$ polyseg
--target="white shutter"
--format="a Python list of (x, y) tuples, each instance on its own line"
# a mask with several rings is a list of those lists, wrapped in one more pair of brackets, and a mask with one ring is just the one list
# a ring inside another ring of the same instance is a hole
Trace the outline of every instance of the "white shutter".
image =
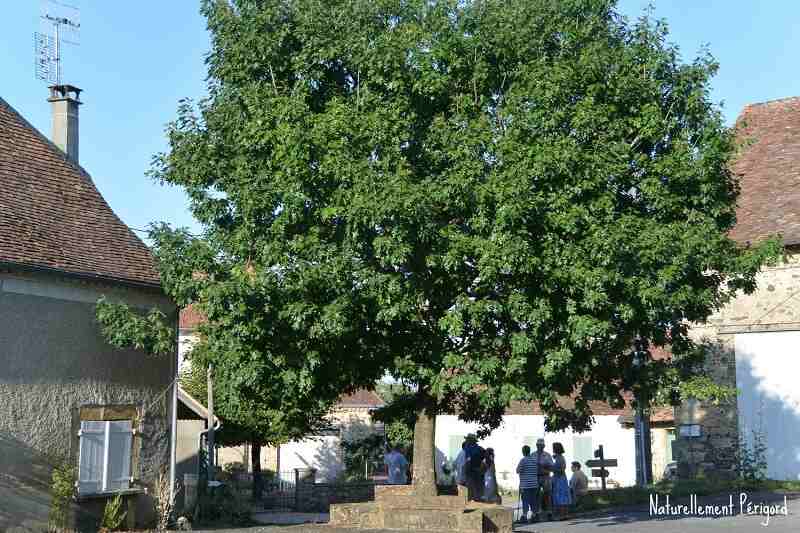
[(79, 467), (78, 488), (79, 494), (88, 494), (102, 491), (104, 449), (105, 445), (105, 422), (99, 421), (82, 421), (79, 440)]
[(126, 489), (130, 487), (131, 470), (130, 466), (131, 460), (132, 430), (132, 421), (113, 421), (109, 423), (108, 458), (108, 470), (106, 491), (112, 491)]

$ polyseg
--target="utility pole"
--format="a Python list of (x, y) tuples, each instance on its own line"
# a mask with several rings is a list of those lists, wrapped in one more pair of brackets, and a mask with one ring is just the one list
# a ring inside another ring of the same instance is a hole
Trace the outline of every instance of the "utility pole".
[(215, 449), (214, 436), (214, 430), (215, 422), (214, 417), (213, 394), (213, 365), (209, 364), (207, 371), (208, 413), (208, 417), (207, 424), (208, 428), (207, 437), (207, 445), (208, 449), (207, 458), (207, 465), (208, 469), (207, 476), (209, 482), (214, 481), (215, 463), (214, 453)]
[[(645, 399), (638, 395), (634, 398), (637, 404), (634, 422), (635, 438), (637, 485), (644, 487), (652, 482), (652, 456), (649, 417), (645, 412), (643, 405)], [(637, 337), (635, 341), (634, 365), (638, 370), (644, 366), (646, 353), (641, 346), (641, 340)]]

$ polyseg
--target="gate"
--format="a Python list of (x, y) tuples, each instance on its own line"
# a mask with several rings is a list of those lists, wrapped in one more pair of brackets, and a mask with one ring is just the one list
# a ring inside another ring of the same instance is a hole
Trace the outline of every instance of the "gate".
[(278, 472), (272, 479), (263, 481), (262, 499), (264, 510), (275, 511), (293, 511), (296, 507), (296, 498), (297, 476), (295, 471)]

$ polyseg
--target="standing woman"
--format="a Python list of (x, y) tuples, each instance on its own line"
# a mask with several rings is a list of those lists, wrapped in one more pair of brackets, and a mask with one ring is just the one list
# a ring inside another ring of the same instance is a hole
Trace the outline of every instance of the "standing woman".
[(484, 479), (483, 500), (490, 503), (500, 504), (501, 502), (498, 492), (496, 479), (494, 449), (488, 447), (485, 451), (485, 455), (483, 468), (484, 472)]
[(571, 505), (571, 498), (569, 484), (566, 475), (566, 462), (564, 456), (564, 449), (562, 443), (556, 442), (553, 445), (553, 451), (554, 455), (553, 460), (552, 499), (553, 505), (561, 520), (565, 519), (568, 507)]

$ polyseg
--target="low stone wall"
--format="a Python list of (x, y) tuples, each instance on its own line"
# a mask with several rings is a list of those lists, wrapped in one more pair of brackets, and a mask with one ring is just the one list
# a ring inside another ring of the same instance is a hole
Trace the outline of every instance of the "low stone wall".
[[(297, 512), (329, 512), (331, 504), (340, 504), (372, 502), (381, 499), (376, 497), (376, 493), (382, 491), (390, 491), (394, 498), (399, 494), (412, 494), (413, 485), (387, 485), (381, 482), (369, 481), (330, 483), (316, 483), (316, 471), (309, 469), (297, 469), (295, 473), (295, 508)], [(456, 486), (438, 486), (439, 495), (457, 496), (458, 492)]]
[(301, 512), (328, 512), (331, 504), (368, 502), (375, 500), (375, 483), (371, 481), (342, 483), (316, 483), (305, 480), (296, 485), (296, 511)]

